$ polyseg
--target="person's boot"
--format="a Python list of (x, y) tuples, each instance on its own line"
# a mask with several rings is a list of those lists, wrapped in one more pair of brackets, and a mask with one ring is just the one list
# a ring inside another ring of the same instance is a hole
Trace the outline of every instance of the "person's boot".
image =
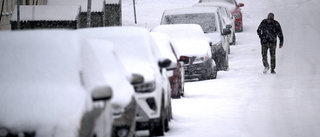
[(276, 74), (276, 73), (273, 68), (271, 71), (271, 74)]
[(265, 75), (267, 73), (270, 68), (268, 67), (270, 66), (266, 67), (265, 68), (263, 72)]

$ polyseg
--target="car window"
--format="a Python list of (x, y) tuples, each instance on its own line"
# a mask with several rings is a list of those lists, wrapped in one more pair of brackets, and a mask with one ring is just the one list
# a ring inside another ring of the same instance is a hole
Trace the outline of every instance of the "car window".
[(205, 33), (211, 33), (217, 31), (216, 20), (215, 14), (213, 13), (197, 13), (195, 14), (182, 14), (170, 15), (166, 15), (165, 18), (164, 24), (199, 24)]

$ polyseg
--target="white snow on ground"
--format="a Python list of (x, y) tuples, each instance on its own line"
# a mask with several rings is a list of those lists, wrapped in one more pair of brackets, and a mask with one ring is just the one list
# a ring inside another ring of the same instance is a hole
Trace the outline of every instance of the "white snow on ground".
[[(311, 137), (320, 136), (320, 72), (318, 71), (320, 67), (320, 56), (319, 58), (320, 47), (317, 40), (320, 38), (320, 20), (318, 17), (320, 13), (320, 3), (316, 0), (237, 0), (245, 5), (242, 9), (244, 20), (244, 32), (240, 33), (236, 33), (237, 38), (237, 42), (235, 46), (231, 46), (231, 53), (229, 57), (230, 63), (230, 70), (225, 72), (218, 72), (218, 79), (196, 82), (190, 82), (185, 84), (185, 98), (172, 100), (173, 119), (170, 123), (171, 129), (165, 136), (174, 137), (193, 137), (197, 136), (206, 137), (210, 137), (214, 136), (221, 137)], [(282, 27), (285, 41), (283, 49), (277, 49), (277, 75), (263, 74), (263, 68), (261, 56), (261, 49), (259, 39), (256, 33), (256, 30), (261, 20), (265, 18), (269, 12), (275, 13), (275, 19), (279, 21)], [(151, 29), (160, 23), (162, 12), (166, 9), (192, 6), (198, 0), (136, 0), (136, 5), (138, 26), (142, 26)], [(123, 21), (124, 25), (135, 25), (132, 4), (132, 0), (123, 0)], [(143, 133), (142, 136), (148, 135)]]

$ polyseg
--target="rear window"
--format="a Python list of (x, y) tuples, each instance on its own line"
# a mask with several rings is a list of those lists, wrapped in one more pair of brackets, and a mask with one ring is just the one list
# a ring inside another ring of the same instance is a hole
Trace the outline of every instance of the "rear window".
[(205, 33), (211, 33), (217, 31), (216, 27), (217, 28), (215, 19), (215, 14), (213, 13), (198, 13), (194, 14), (195, 13), (191, 14), (182, 14), (170, 15), (166, 15), (164, 19), (163, 24), (199, 24)]

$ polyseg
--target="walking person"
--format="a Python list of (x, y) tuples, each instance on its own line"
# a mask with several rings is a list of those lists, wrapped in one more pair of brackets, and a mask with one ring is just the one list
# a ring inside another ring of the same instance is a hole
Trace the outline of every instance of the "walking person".
[(271, 72), (272, 74), (276, 74), (275, 70), (276, 64), (276, 55), (277, 41), (277, 37), (280, 39), (279, 48), (282, 48), (283, 44), (283, 36), (281, 27), (278, 21), (274, 20), (274, 15), (273, 13), (269, 13), (267, 18), (262, 21), (259, 26), (257, 30), (257, 34), (259, 35), (260, 41), (261, 42), (262, 58), (263, 64), (265, 68), (263, 72), (263, 73), (267, 73), (270, 68), (268, 61), (268, 54), (267, 56), (268, 50), (270, 51), (270, 55), (271, 61), (270, 60), (271, 66)]

